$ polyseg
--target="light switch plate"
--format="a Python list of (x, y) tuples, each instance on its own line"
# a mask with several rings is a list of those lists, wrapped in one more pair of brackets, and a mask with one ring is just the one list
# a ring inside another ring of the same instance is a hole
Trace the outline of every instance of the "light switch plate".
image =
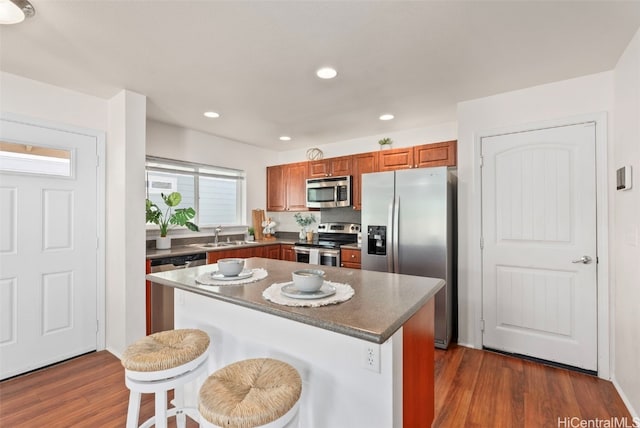
[(628, 190), (632, 188), (632, 169), (631, 165), (627, 165), (620, 168), (616, 170), (616, 190)]

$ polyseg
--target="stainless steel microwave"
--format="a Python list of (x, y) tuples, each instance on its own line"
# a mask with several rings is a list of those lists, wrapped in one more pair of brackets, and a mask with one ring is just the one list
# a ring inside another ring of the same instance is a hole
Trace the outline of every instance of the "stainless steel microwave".
[(322, 208), (345, 207), (351, 206), (351, 176), (335, 176), (337, 177), (316, 178), (306, 179), (306, 206), (310, 208)]

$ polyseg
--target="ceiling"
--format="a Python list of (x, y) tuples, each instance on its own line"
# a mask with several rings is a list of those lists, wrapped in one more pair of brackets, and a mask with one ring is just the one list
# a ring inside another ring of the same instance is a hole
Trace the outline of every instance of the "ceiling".
[[(124, 88), (146, 95), (148, 118), (276, 150), (290, 150), (372, 135), (455, 121), (456, 102), (612, 69), (640, 25), (640, 2), (522, 1), (374, 1), (209, 1), (203, 0), (91, 1), (31, 0), (38, 13), (24, 23), (0, 28), (0, 70), (108, 99)], [(338, 78), (320, 81), (314, 71), (326, 64), (338, 69)], [(221, 113), (220, 119), (207, 119), (202, 114), (209, 109)], [(396, 119), (384, 122), (377, 119), (383, 113), (393, 113)], [(278, 141), (281, 134), (293, 137), (289, 142)]]

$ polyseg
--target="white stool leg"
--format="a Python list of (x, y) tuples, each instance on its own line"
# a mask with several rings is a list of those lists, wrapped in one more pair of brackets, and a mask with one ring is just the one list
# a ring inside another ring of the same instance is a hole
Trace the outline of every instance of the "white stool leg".
[[(177, 386), (174, 390), (174, 399), (171, 401), (174, 407), (180, 409), (184, 407), (185, 400), (184, 397), (184, 390), (185, 386)], [(186, 417), (182, 412), (178, 412), (176, 415), (177, 428), (185, 428), (186, 424)]]
[(155, 428), (167, 428), (167, 390), (157, 391), (155, 394)]
[(137, 428), (138, 426), (139, 414), (140, 410), (141, 394), (137, 392), (131, 391), (130, 392), (126, 428)]

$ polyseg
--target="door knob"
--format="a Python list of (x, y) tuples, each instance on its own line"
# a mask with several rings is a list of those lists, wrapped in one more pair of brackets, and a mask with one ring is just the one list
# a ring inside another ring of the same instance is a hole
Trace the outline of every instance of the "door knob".
[(573, 259), (572, 263), (578, 263), (587, 264), (591, 263), (592, 259), (591, 257), (584, 255), (586, 256), (582, 256), (580, 259), (574, 260)]

